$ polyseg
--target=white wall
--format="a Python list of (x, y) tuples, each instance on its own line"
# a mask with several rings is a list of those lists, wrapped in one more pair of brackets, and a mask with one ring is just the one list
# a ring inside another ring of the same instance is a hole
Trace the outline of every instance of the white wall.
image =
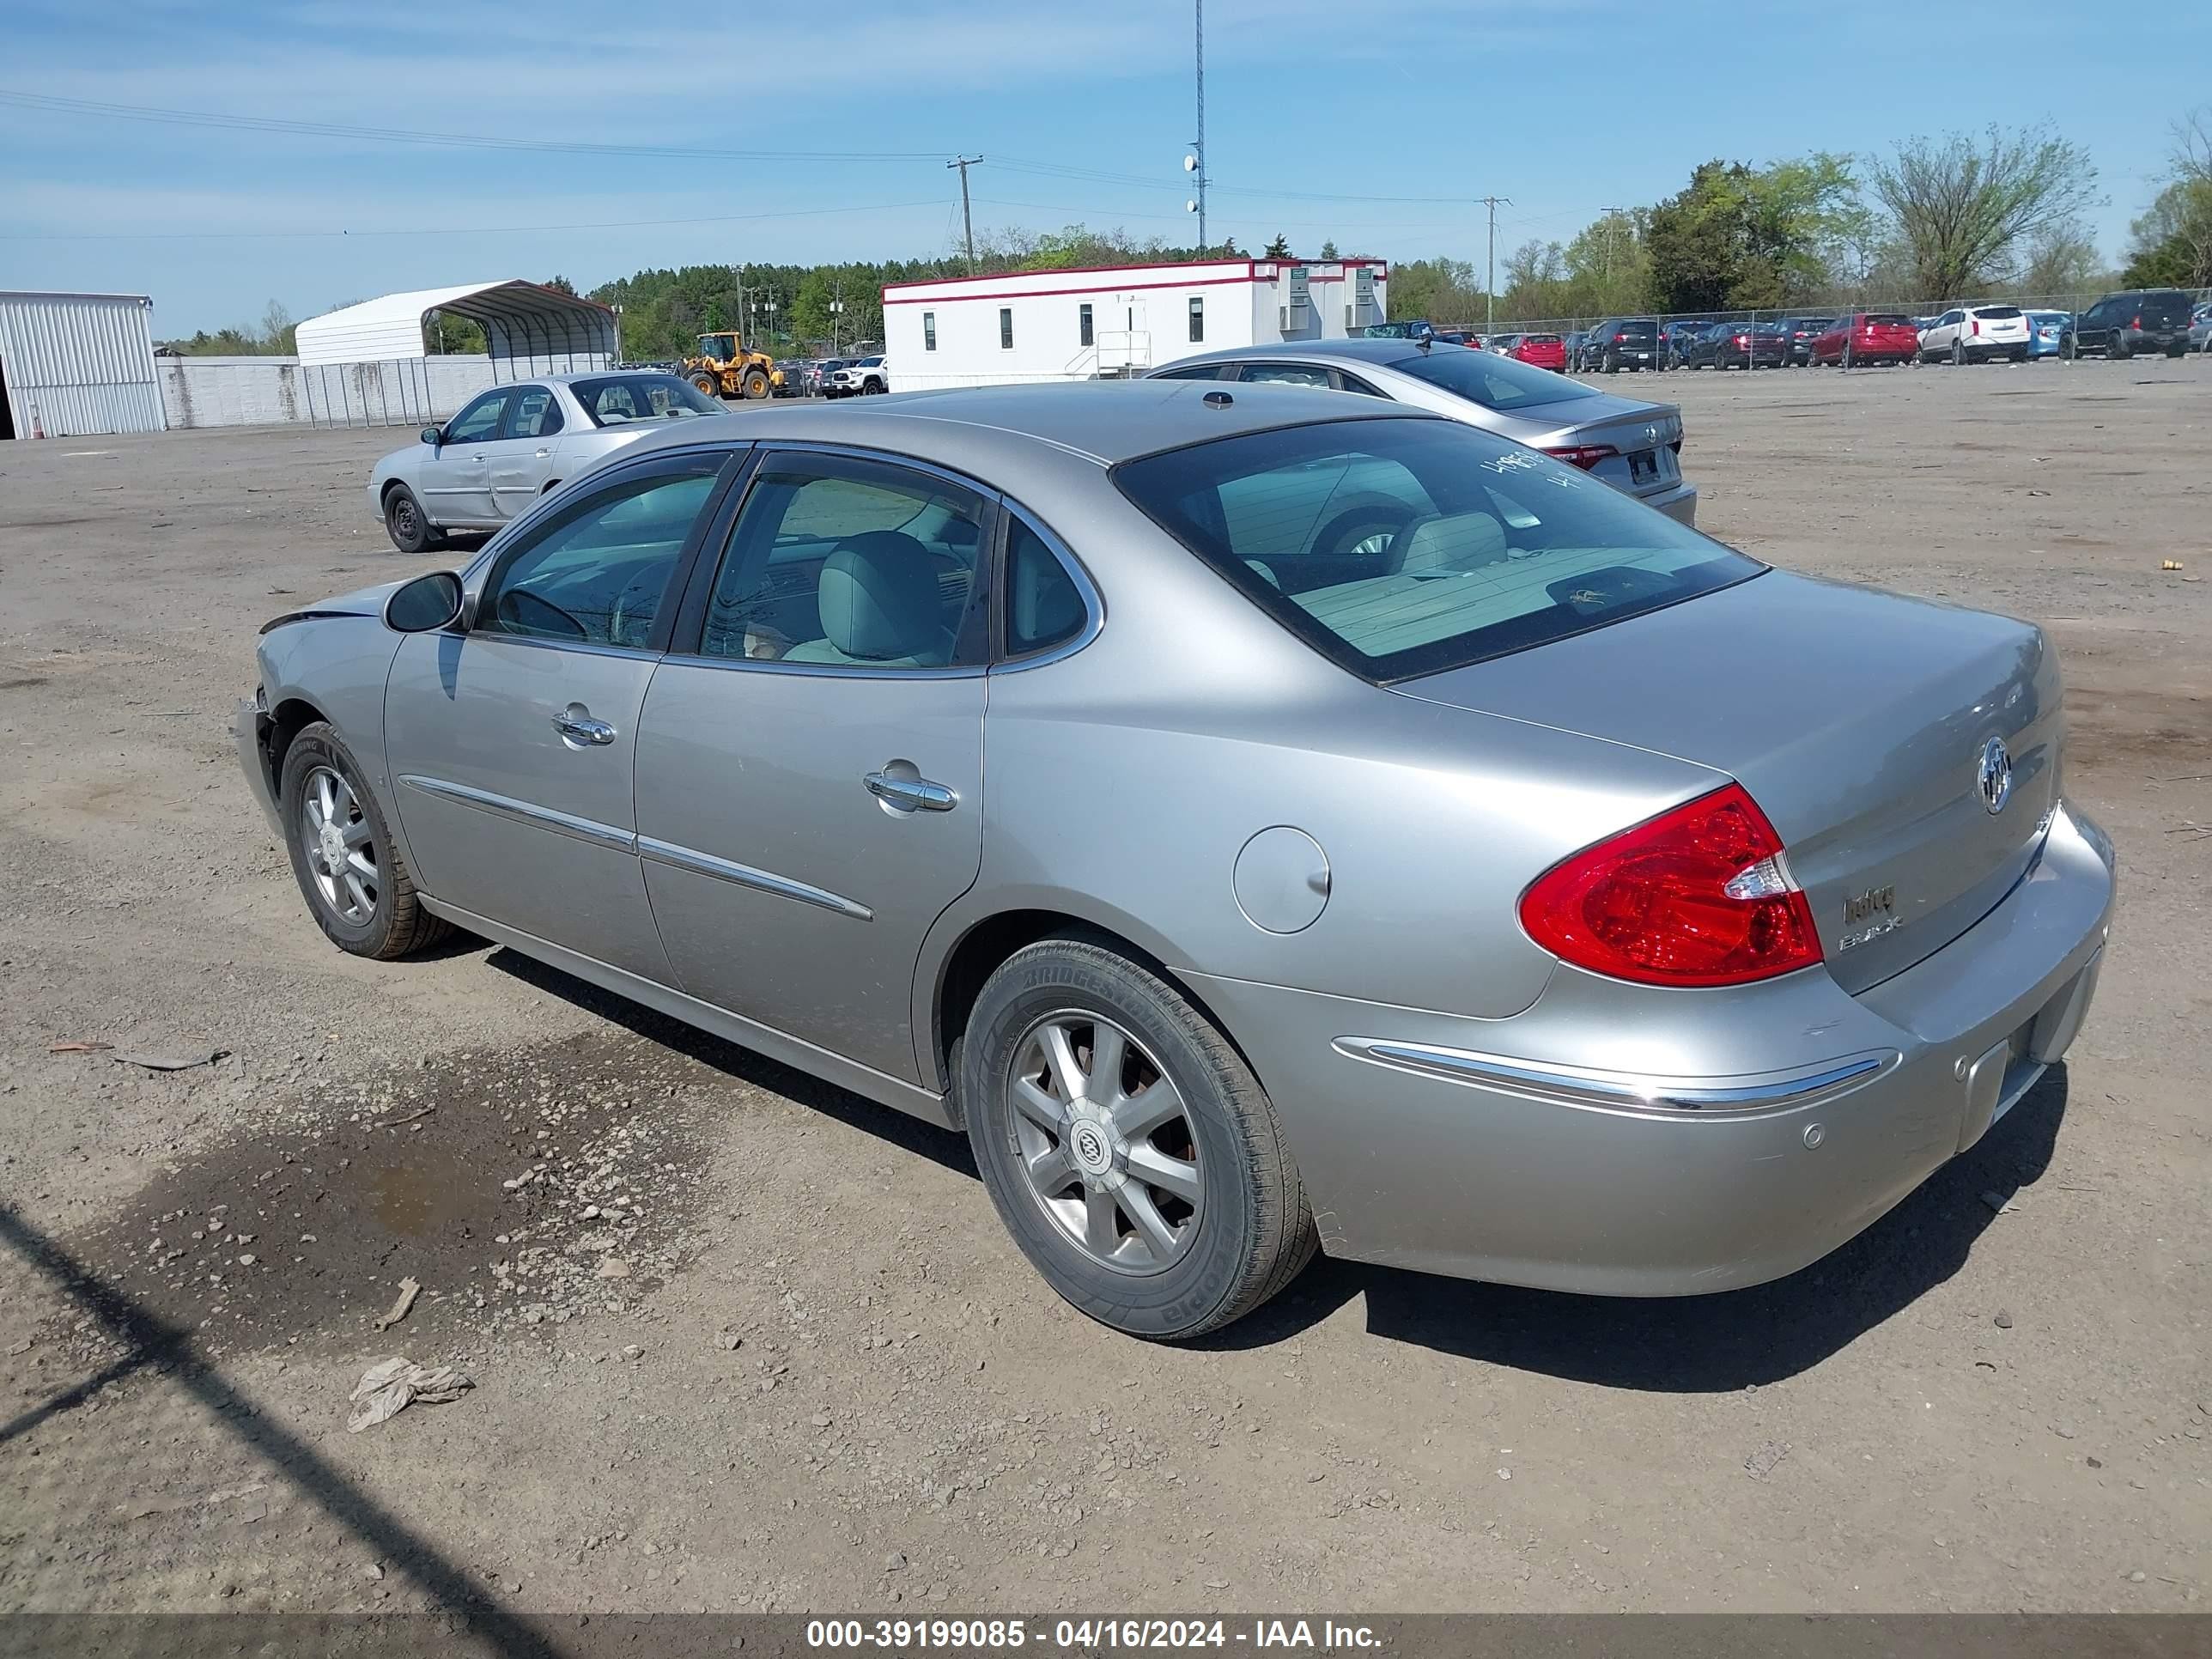
[(412, 424), (452, 415), (470, 398), (494, 383), (494, 365), (485, 356), (444, 356), (380, 363), (301, 367), (295, 356), (167, 356), (155, 360), (168, 424), (174, 428), (300, 422), (331, 425)]
[[(893, 390), (1094, 378), (1146, 370), (1200, 352), (1280, 340), (1292, 283), (1291, 266), (1278, 262), (1237, 259), (1181, 264), (1012, 273), (981, 278), (887, 285), (884, 291), (885, 351)], [(1343, 337), (1352, 280), (1346, 264), (1305, 265), (1311, 302), (1300, 337)], [(1190, 339), (1190, 304), (1202, 305), (1202, 338)], [(1081, 313), (1086, 304), (1091, 311), (1092, 343), (1082, 343)], [(1383, 319), (1384, 280), (1377, 280), (1373, 321)], [(1012, 345), (1003, 343), (1001, 311), (1011, 314)]]

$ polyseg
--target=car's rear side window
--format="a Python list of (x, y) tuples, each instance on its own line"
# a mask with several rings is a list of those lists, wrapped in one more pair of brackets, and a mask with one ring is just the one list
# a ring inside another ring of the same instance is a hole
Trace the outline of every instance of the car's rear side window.
[(1212, 441), (1121, 465), (1112, 476), (1130, 500), (1282, 625), (1346, 670), (1378, 684), (1441, 671), (1610, 624), (1754, 576), (1765, 567), (1632, 501), (1594, 477), (1456, 421), (1388, 419), (1329, 422)]
[[(1602, 395), (1596, 390), (1559, 374), (1490, 352), (1433, 350), (1397, 360), (1387, 365), (1392, 369), (1492, 409), (1504, 411)], [(1493, 344), (1507, 348), (1527, 337), (1510, 335), (1495, 337)]]

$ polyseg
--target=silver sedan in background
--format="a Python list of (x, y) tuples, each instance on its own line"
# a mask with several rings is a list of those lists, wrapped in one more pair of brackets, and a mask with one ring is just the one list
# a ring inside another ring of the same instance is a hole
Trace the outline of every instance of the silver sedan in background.
[(554, 376), (499, 386), (476, 397), (447, 422), (422, 428), (418, 443), (387, 455), (374, 466), (368, 486), (368, 505), (400, 551), (414, 554), (438, 545), (449, 532), (490, 531), (504, 525), (559, 483), (668, 422), (726, 414), (725, 407), (671, 373), (607, 370)]
[[(659, 430), (522, 514), (468, 564), (320, 604), (266, 625), (239, 749), (317, 925), (340, 950), (393, 959), (457, 926), (969, 1138), (984, 1187), (1017, 1244), (1054, 1288), (1091, 1317), (1148, 1339), (1189, 1338), (1239, 1317), (1288, 1283), (1312, 1252), (1564, 1291), (1656, 1296), (1715, 1291), (1792, 1273), (1849, 1239), (1985, 1134), (2072, 1042), (2095, 987), (2114, 888), (2110, 844), (2063, 793), (2058, 657), (2032, 624), (1774, 571), (1522, 445), (1382, 398), (1286, 386), (1154, 381), (912, 392), (845, 410), (787, 404)], [(860, 1197), (828, 1193), (823, 1240), (873, 1224)], [(1347, 512), (1395, 529), (1347, 539)]]
[(1680, 476), (1683, 423), (1676, 406), (1613, 396), (1560, 374), (1489, 351), (1452, 349), (1425, 341), (1366, 338), (1250, 346), (1202, 354), (1154, 369), (1149, 378), (1298, 384), (1370, 395), (1433, 411), (1526, 444), (1581, 470), (1688, 526), (1694, 523), (1698, 490)]

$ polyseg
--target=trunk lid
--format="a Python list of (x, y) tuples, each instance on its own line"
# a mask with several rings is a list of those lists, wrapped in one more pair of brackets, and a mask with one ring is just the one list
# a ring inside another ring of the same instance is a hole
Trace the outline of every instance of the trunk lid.
[[(2058, 797), (2063, 722), (2057, 660), (2039, 629), (2014, 620), (1771, 570), (1733, 587), (1550, 645), (1398, 685), (1399, 693), (1621, 742), (1706, 766), (1740, 781), (1774, 823), (1813, 909), (1830, 973), (1849, 991), (1865, 989), (1934, 953), (1986, 915), (2032, 866)], [(1999, 738), (2010, 762), (2010, 788), (2000, 811), (1990, 811), (1979, 786), (1984, 749)]]

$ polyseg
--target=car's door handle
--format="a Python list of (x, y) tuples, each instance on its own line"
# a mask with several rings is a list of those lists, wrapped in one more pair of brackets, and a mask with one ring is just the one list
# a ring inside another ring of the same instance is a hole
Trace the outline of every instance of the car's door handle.
[(592, 717), (581, 705), (572, 704), (551, 717), (551, 724), (564, 739), (579, 745), (599, 746), (611, 744), (618, 734), (612, 725)]
[(534, 453), (536, 457), (544, 458), (551, 453), (549, 447), (539, 447)]
[(866, 775), (862, 781), (870, 793), (895, 808), (908, 811), (949, 811), (957, 805), (958, 794), (951, 787), (926, 779), (908, 777), (878, 770)]

